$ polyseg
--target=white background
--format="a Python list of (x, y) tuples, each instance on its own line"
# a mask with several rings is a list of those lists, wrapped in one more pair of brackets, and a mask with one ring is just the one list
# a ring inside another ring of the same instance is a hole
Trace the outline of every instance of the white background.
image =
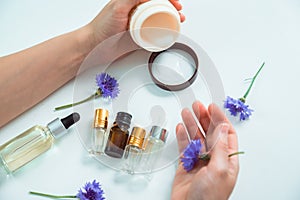
[[(248, 86), (243, 80), (252, 76), (264, 60), (266, 64), (252, 90), (247, 101), (255, 110), (253, 117), (248, 121), (241, 123), (234, 123), (239, 137), (240, 149), (247, 153), (239, 158), (241, 167), (237, 184), (230, 199), (300, 199), (299, 189), (300, 181), (299, 110), (298, 104), (300, 100), (299, 90), (300, 58), (300, 0), (248, 0), (244, 1), (234, 0), (223, 1), (209, 0), (183, 0), (184, 12), (187, 18), (186, 22), (182, 26), (182, 33), (191, 38), (204, 48), (215, 64), (222, 79), (226, 94), (236, 97), (242, 96)], [(136, 185), (119, 181), (115, 171), (107, 168), (86, 156), (86, 152), (79, 141), (78, 136), (71, 133), (56, 143), (53, 149), (25, 167), (9, 179), (0, 185), (0, 199), (45, 199), (28, 195), (28, 191), (32, 190), (60, 194), (75, 194), (79, 188), (87, 181), (95, 179), (99, 180), (103, 186), (107, 199), (115, 200), (120, 199), (169, 199), (173, 177), (175, 172), (175, 164), (154, 174), (152, 181), (147, 185)], [(64, 0), (29, 0), (25, 1), (9, 0), (1, 0), (0, 5), (0, 56), (6, 55), (32, 46), (53, 37), (80, 27), (90, 21), (101, 9), (107, 1), (85, 0), (78, 1)], [(72, 100), (72, 95), (67, 95), (73, 88), (73, 80), (45, 100), (4, 127), (0, 131), (0, 142), (2, 143), (33, 125), (38, 124), (46, 124), (58, 115), (52, 111), (53, 107), (60, 105), (62, 100)]]

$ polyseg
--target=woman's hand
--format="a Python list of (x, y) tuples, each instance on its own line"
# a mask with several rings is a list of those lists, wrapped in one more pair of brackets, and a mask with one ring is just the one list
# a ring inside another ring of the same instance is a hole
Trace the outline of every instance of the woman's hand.
[[(126, 31), (128, 27), (128, 23), (131, 11), (137, 6), (142, 3), (149, 1), (147, 0), (111, 0), (94, 19), (80, 30), (81, 35), (83, 35), (84, 41), (80, 44), (85, 43), (84, 48), (89, 49), (83, 51), (88, 52), (93, 50), (94, 55), (99, 55), (96, 60), (93, 58), (89, 58), (89, 62), (88, 65), (91, 66), (103, 65), (108, 64), (115, 60), (121, 56), (139, 48), (132, 40), (130, 34)], [(182, 7), (178, 0), (170, 0), (170, 1), (178, 11), (181, 21), (185, 21), (185, 17), (180, 11)], [(81, 47), (84, 45), (80, 45)]]
[[(132, 9), (138, 5), (149, 0), (111, 0), (96, 17), (92, 21), (88, 26), (89, 26), (94, 34), (94, 42), (98, 43), (110, 37), (127, 30), (128, 22), (130, 13)], [(182, 6), (178, 0), (170, 0), (170, 1), (178, 11), (182, 10)], [(179, 12), (182, 23), (185, 19), (185, 16)]]
[[(201, 133), (191, 113), (187, 108), (182, 111), (182, 116), (184, 123), (187, 128), (188, 133), (186, 133), (183, 124), (179, 124), (176, 129), (177, 140), (180, 152), (182, 152), (189, 143), (188, 136), (192, 139), (200, 139), (204, 147), (207, 144), (208, 149), (212, 148), (210, 155), (211, 159), (208, 161), (199, 161), (190, 172), (186, 172), (181, 163), (177, 170), (172, 189), (172, 199), (185, 200), (199, 200), (203, 199), (208, 200), (223, 200), (228, 199), (233, 189), (237, 179), (239, 168), (238, 156), (227, 157), (228, 155), (238, 151), (237, 135), (231, 124), (219, 108), (215, 105), (210, 105), (207, 111), (204, 105), (199, 102), (195, 102), (193, 105), (193, 111), (206, 134), (206, 139)], [(205, 145), (205, 139), (207, 143)]]

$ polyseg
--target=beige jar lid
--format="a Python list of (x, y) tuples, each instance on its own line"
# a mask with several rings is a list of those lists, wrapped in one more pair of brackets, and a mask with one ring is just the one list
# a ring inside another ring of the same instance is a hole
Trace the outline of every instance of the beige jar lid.
[(147, 50), (152, 52), (156, 52), (161, 51), (167, 49), (173, 45), (176, 41), (178, 37), (180, 30), (180, 17), (178, 12), (171, 3), (167, 0), (151, 0), (140, 5), (134, 10), (131, 16), (129, 24), (129, 28), (131, 36), (135, 43), (141, 47)]

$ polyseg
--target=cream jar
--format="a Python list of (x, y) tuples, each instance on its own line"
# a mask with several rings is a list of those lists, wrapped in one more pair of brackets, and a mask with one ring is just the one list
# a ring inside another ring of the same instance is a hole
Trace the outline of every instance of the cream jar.
[(173, 45), (176, 41), (178, 37), (180, 30), (180, 17), (178, 12), (172, 4), (167, 0), (151, 0), (141, 4), (133, 11), (129, 23), (129, 28), (131, 36), (135, 43), (141, 47), (147, 50), (152, 52), (156, 52), (161, 51), (167, 49)]

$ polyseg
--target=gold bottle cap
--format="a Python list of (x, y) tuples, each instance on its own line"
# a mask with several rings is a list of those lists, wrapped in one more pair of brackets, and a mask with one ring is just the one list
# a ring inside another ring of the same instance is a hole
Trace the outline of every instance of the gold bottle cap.
[(144, 140), (146, 133), (145, 129), (138, 127), (133, 127), (132, 132), (129, 139), (128, 144), (128, 145), (132, 145), (137, 147), (141, 149), (142, 149), (144, 141)]
[(107, 128), (108, 124), (108, 117), (109, 113), (108, 110), (104, 109), (97, 109), (95, 110), (94, 123), (94, 128)]

